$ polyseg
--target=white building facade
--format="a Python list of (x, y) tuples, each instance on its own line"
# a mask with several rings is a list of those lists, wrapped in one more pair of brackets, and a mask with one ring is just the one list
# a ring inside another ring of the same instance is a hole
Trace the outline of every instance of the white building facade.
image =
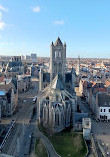
[(96, 99), (96, 111), (97, 111), (96, 115), (97, 119), (104, 121), (106, 121), (110, 120), (110, 93), (106, 92), (99, 92), (98, 94), (97, 92)]

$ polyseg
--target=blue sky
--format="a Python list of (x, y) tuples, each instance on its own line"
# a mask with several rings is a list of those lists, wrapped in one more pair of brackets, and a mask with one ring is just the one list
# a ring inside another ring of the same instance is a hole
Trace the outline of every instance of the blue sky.
[(110, 58), (110, 0), (0, 0), (0, 55), (19, 55), (23, 54), (24, 55), (32, 53), (36, 53), (40, 56), (50, 56), (50, 45), (52, 41), (55, 42), (58, 36), (61, 38), (62, 42), (66, 42), (67, 46), (67, 57), (76, 57), (79, 55), (82, 57), (99, 57)]

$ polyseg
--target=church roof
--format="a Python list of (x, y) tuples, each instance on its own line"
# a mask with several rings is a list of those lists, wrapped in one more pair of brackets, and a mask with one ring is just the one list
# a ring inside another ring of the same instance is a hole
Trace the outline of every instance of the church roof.
[(22, 66), (22, 62), (21, 61), (15, 62), (17, 61), (15, 61), (9, 62), (9, 66), (8, 64), (9, 67)]
[(62, 43), (59, 37), (58, 37), (54, 45), (55, 46), (62, 46)]
[(61, 78), (60, 80), (60, 76), (57, 74), (53, 81), (52, 80), (51, 87), (53, 89), (57, 89), (64, 90), (64, 88)]
[(50, 82), (50, 73), (43, 73), (43, 82)]
[(72, 81), (72, 73), (66, 73), (65, 76), (65, 83), (73, 82)]

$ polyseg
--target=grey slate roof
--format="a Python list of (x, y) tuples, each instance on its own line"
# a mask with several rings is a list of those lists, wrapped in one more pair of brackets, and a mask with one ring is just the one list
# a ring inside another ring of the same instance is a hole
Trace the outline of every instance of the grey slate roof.
[(15, 66), (15, 67), (8, 68), (7, 70), (10, 72), (18, 72), (19, 70), (19, 66)]
[(22, 62), (17, 61), (19, 62), (12, 61), (14, 62), (9, 62), (9, 67), (22, 66)]
[(65, 76), (65, 83), (73, 82), (72, 81), (72, 73), (66, 73)]
[(99, 93), (98, 94), (98, 106), (101, 107), (101, 106), (104, 107), (110, 107), (110, 93), (105, 92), (101, 92)]
[(50, 73), (43, 73), (43, 82), (50, 82)]
[(64, 90), (65, 89), (61, 79), (59, 78), (61, 77), (57, 74), (53, 81), (52, 80), (51, 87), (53, 89), (57, 89)]
[(79, 113), (75, 112), (75, 123), (80, 122), (82, 122), (82, 118), (88, 118), (88, 113)]

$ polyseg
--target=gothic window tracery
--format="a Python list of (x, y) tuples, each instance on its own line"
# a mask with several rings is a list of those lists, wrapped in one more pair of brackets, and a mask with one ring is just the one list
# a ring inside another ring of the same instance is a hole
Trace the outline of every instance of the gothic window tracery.
[(49, 96), (48, 97), (47, 95), (46, 100), (49, 100)]
[(47, 116), (46, 111), (46, 105), (44, 108), (44, 120), (48, 119), (45, 117)]
[(54, 123), (54, 111), (52, 109), (52, 126)]
[(58, 126), (59, 126), (59, 113), (57, 113), (59, 112), (55, 113), (55, 125)]
[(58, 103), (58, 95), (56, 95), (56, 100)]
[(59, 51), (59, 58), (61, 58), (61, 51)]
[(58, 51), (56, 49), (55, 54), (55, 58), (58, 58)]
[(61, 123), (63, 124), (64, 123), (63, 120), (63, 112), (61, 115)]
[(55, 51), (55, 59), (60, 58), (61, 58), (61, 51), (59, 50), (60, 51), (56, 50)]

